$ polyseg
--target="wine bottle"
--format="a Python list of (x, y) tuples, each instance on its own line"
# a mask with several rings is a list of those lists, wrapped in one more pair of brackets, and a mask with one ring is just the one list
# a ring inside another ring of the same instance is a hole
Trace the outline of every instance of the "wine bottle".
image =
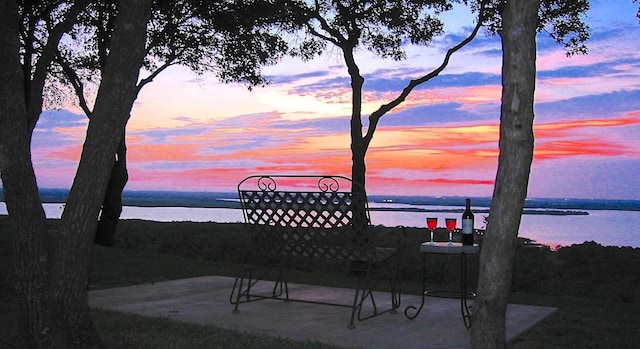
[(466, 198), (466, 208), (462, 215), (462, 241), (463, 245), (473, 245), (474, 241), (474, 215), (471, 209), (471, 202), (470, 198)]

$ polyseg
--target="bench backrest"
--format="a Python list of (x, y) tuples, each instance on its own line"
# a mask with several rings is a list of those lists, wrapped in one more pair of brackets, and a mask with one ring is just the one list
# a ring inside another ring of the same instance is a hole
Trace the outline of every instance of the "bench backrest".
[[(373, 239), (369, 236), (367, 227), (370, 221), (366, 198), (363, 196), (363, 206), (365, 210), (362, 215), (354, 214), (356, 207), (352, 193), (353, 184), (350, 179), (340, 176), (252, 176), (245, 179), (237, 186), (245, 221), (248, 225), (252, 240), (262, 253), (275, 256), (287, 256), (343, 260), (362, 259), (373, 246)], [(363, 218), (366, 222), (358, 221)]]

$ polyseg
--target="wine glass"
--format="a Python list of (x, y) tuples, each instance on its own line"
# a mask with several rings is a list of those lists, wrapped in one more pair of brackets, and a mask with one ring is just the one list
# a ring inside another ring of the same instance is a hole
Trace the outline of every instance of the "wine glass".
[(449, 246), (453, 245), (452, 240), (452, 232), (456, 227), (456, 222), (457, 222), (456, 218), (447, 218), (445, 219), (446, 225), (446, 229), (448, 230), (449, 234), (449, 240), (448, 244)]
[(433, 233), (437, 226), (437, 218), (435, 217), (429, 217), (427, 218), (426, 219), (426, 223), (428, 228), (430, 232), (430, 240), (429, 244), (431, 245), (435, 245)]

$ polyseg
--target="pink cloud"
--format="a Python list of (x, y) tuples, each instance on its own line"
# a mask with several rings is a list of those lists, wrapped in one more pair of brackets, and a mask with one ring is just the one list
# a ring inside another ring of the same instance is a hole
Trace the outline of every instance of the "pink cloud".
[[(497, 167), (499, 125), (486, 125), (443, 127), (420, 127), (409, 129), (397, 127), (388, 127), (379, 131), (367, 155), (368, 172), (372, 182), (384, 186), (403, 178), (403, 185), (469, 185), (488, 186), (493, 184), (493, 170)], [(145, 180), (179, 182), (197, 182), (204, 186), (234, 183), (239, 178), (250, 174), (271, 173), (293, 173), (350, 174), (351, 164), (346, 135), (335, 133), (308, 137), (292, 138), (291, 142), (251, 149), (239, 150), (223, 154), (203, 154), (202, 146), (215, 148), (217, 142), (227, 143), (224, 138), (207, 143), (134, 145), (130, 147), (130, 162), (141, 163), (155, 161), (166, 161), (178, 163), (186, 161), (199, 161), (210, 164), (210, 168), (147, 172), (141, 169), (137, 169)], [(622, 118), (566, 121), (536, 124), (536, 141), (535, 156), (538, 161), (579, 156), (598, 156), (605, 157), (634, 152), (633, 148), (611, 137), (595, 137), (583, 131), (595, 128), (619, 127), (638, 123), (637, 113), (631, 113)], [(469, 169), (485, 169), (491, 179), (441, 177), (432, 175), (438, 172), (447, 173), (462, 173)], [(387, 178), (381, 175), (390, 169), (405, 174), (416, 172), (425, 174), (423, 179), (411, 179), (407, 177)], [(236, 161), (247, 162), (242, 168), (234, 168)], [(191, 142), (196, 139), (185, 138)]]

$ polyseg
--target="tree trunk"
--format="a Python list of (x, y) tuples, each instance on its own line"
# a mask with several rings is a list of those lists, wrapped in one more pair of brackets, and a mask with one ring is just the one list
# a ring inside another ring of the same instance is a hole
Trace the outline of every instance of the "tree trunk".
[(0, 142), (0, 166), (7, 208), (16, 242), (14, 254), (16, 290), (23, 319), (22, 326), (25, 342), (16, 344), (36, 348), (89, 348), (101, 346), (101, 341), (90, 319), (87, 301), (87, 290), (89, 263), (98, 215), (113, 163), (113, 159), (137, 92), (136, 86), (145, 51), (146, 27), (150, 12), (151, 0), (142, 0), (137, 2), (121, 1), (112, 47), (98, 93), (93, 117), (89, 124), (78, 171), (59, 225), (48, 231), (30, 158), (29, 142), (31, 130), (27, 123), (27, 116), (19, 54), (18, 15), (15, 1), (0, 1), (0, 64), (4, 67), (0, 71), (0, 116), (3, 127)]
[(361, 76), (353, 54), (354, 46), (345, 46), (342, 49), (350, 77), (352, 93), (352, 113), (350, 121), (351, 152), (352, 154), (352, 169), (351, 178), (353, 182), (352, 193), (353, 224), (357, 235), (353, 237), (353, 243), (363, 246), (369, 242), (367, 235), (365, 234), (368, 223), (365, 209), (366, 199), (366, 165), (365, 158), (368, 146), (367, 142), (362, 133), (362, 90), (365, 79)]
[(503, 30), (501, 34), (503, 46), (503, 83), (500, 137), (499, 145), (500, 149), (499, 161), (489, 220), (481, 251), (478, 290), (478, 295), (473, 306), (472, 344), (474, 348), (502, 348), (506, 347), (505, 326), (506, 310), (510, 291), (512, 276), (512, 263), (523, 206), (526, 197), (534, 145), (533, 124), (534, 114), (533, 109), (536, 68), (536, 43), (535, 38), (539, 0), (508, 0), (503, 13)]
[(101, 245), (109, 247), (113, 247), (115, 242), (115, 232), (122, 210), (122, 194), (128, 180), (128, 174), (126, 162), (126, 143), (124, 132), (121, 138), (112, 169), (102, 205), (102, 207), (94, 242)]
[(15, 1), (0, 1), (0, 85), (0, 162), (0, 172), (2, 180), (5, 201), (9, 215), (11, 232), (14, 236), (13, 256), (20, 256), (13, 260), (12, 270), (15, 281), (15, 291), (20, 294), (19, 301), (22, 332), (26, 338), (24, 342), (15, 344), (33, 347), (52, 346), (60, 339), (46, 334), (53, 318), (50, 311), (49, 274), (49, 260), (47, 250), (47, 229), (44, 211), (41, 204), (30, 156), (30, 144), (31, 135), (25, 102), (24, 80), (20, 63), (19, 51), (18, 14)]
[(89, 320), (87, 302), (88, 267), (90, 260), (91, 248), (98, 223), (97, 219), (113, 166), (113, 160), (124, 133), (124, 129), (137, 93), (137, 84), (139, 72), (145, 54), (146, 26), (150, 13), (151, 0), (134, 2), (120, 2), (120, 10), (116, 22), (111, 49), (99, 89), (78, 168), (61, 220), (60, 237), (64, 244), (60, 244), (56, 250), (53, 273), (60, 296), (57, 300), (57, 304), (60, 308), (73, 310), (65, 313), (64, 318), (70, 333), (85, 333), (90, 329), (86, 326)]

